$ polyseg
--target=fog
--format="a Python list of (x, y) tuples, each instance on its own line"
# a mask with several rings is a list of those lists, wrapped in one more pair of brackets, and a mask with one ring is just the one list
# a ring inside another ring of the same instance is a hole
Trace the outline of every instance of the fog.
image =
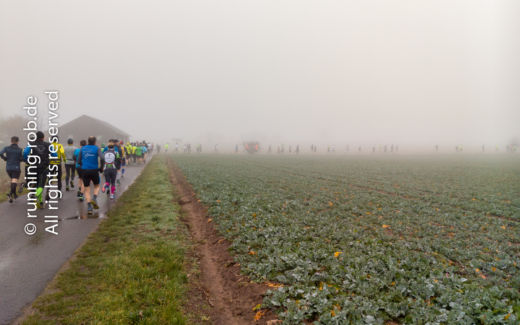
[(0, 115), (21, 114), (26, 96), (32, 94), (43, 98), (43, 89), (60, 90), (60, 122), (64, 123), (82, 114), (102, 119), (130, 133), (135, 138), (166, 142), (174, 138), (206, 142), (235, 142), (256, 139), (271, 143), (324, 143), (364, 145), (397, 143), (401, 146), (440, 145), (503, 145), (520, 135), (520, 2), (516, 0), (468, 1), (451, 0), (419, 1), (390, 0), (338, 1), (277, 0), (103, 1), (0, 1)]

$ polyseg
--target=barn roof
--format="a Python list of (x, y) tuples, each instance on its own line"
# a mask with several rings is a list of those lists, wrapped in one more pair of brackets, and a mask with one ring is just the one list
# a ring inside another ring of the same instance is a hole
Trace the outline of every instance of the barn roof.
[(91, 135), (96, 136), (103, 136), (106, 138), (128, 138), (130, 135), (126, 132), (120, 129), (105, 121), (86, 115), (82, 115), (77, 118), (72, 120), (67, 123), (60, 126), (60, 134), (64, 135), (68, 137), (73, 136), (77, 138), (85, 138)]

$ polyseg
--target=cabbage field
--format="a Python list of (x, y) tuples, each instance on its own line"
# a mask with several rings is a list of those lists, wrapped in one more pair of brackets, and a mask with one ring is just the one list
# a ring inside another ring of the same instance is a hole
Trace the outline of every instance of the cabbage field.
[(343, 324), (347, 323), (372, 324), (398, 323), (411, 324), (520, 324), (520, 160), (514, 157), (470, 156), (365, 157), (204, 155), (174, 155), (173, 159), (193, 186), (201, 202), (209, 207), (209, 213), (221, 234), (232, 242), (232, 254), (246, 275), (271, 287), (261, 307), (273, 309), (285, 323)]

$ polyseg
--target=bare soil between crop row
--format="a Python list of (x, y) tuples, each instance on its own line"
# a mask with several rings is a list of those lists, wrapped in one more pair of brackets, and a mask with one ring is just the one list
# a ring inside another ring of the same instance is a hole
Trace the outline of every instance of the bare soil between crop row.
[(193, 239), (195, 256), (199, 264), (200, 272), (196, 278), (190, 277), (190, 291), (200, 291), (189, 293), (187, 307), (189, 312), (197, 314), (202, 311), (197, 307), (204, 298), (209, 306), (209, 322), (213, 324), (233, 325), (250, 324), (277, 324), (276, 316), (270, 311), (265, 311), (260, 320), (254, 321), (256, 312), (252, 309), (257, 305), (262, 303), (263, 296), (268, 289), (266, 285), (255, 283), (245, 276), (240, 274), (240, 265), (235, 263), (228, 250), (230, 243), (221, 236), (215, 228), (207, 213), (207, 209), (197, 200), (196, 195), (180, 170), (170, 158), (168, 162), (170, 173), (170, 178), (179, 195), (178, 202), (181, 206), (183, 216), (182, 221), (186, 223)]

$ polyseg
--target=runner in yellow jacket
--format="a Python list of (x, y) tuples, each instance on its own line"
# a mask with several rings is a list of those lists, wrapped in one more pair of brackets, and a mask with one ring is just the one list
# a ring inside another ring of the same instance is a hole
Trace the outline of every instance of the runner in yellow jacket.
[(61, 191), (62, 187), (62, 162), (66, 162), (66, 158), (65, 151), (63, 145), (57, 142), (52, 142), (50, 148), (51, 154), (49, 170), (49, 185), (53, 187), (53, 181), (56, 181), (58, 190)]

